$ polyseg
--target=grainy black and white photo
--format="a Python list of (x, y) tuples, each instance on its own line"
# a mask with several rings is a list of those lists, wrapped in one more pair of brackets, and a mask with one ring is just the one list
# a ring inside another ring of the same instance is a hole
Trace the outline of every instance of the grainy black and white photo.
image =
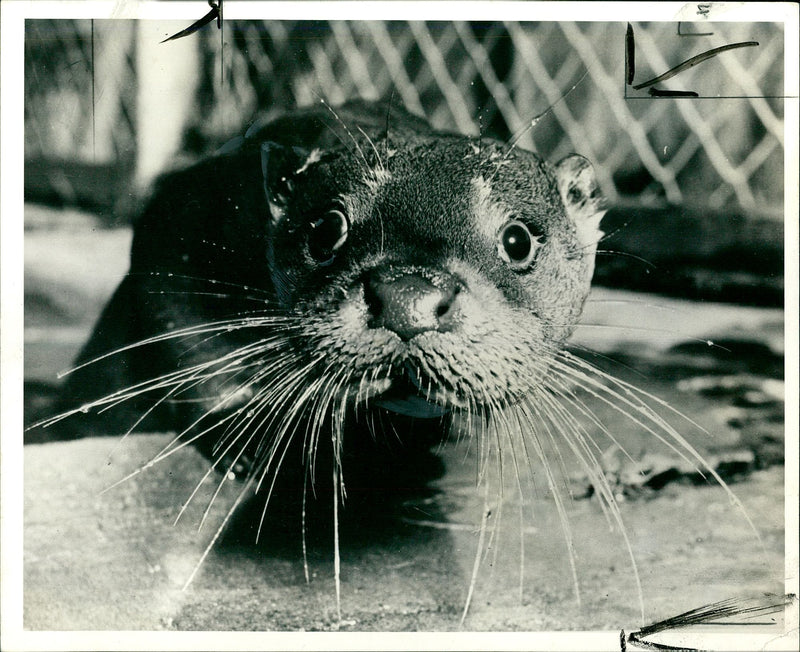
[[(797, 179), (785, 162), (796, 159), (797, 69), (785, 69), (798, 27), (772, 6), (760, 20), (730, 19), (719, 6), (689, 5), (680, 15), (537, 18), (534, 2), (481, 13), (453, 2), (445, 18), (366, 2), (363, 16), (311, 2), (241, 18), (233, 1), (211, 0), (158, 19), (111, 14), (24, 17), (20, 157), (3, 152), (4, 170), (18, 166), (21, 215), (3, 214), (4, 241), (13, 222), (18, 233), (21, 350), (17, 430), (2, 435), (24, 443), (16, 462), (21, 506), (19, 628), (36, 632), (493, 632), (608, 632), (600, 645), (633, 650), (668, 643), (700, 649), (698, 634), (739, 632), (790, 650), (797, 610), (796, 521), (785, 520), (796, 500), (797, 398), (795, 301), (784, 282), (796, 263)], [(505, 638), (411, 639), (408, 649), (505, 649)], [(553, 649), (534, 636), (527, 649)], [(145, 650), (134, 634), (124, 645)]]

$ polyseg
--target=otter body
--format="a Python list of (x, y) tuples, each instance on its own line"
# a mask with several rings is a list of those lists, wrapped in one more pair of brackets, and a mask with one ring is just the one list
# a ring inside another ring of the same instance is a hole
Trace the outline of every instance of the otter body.
[(552, 166), (532, 153), (494, 141), (438, 132), (420, 119), (386, 104), (353, 103), (331, 110), (325, 105), (298, 111), (248, 133), (211, 158), (162, 178), (134, 229), (130, 271), (107, 306), (64, 389), (64, 405), (84, 413), (80, 426), (112, 435), (130, 429), (173, 430), (213, 460), (217, 468), (250, 479), (316, 478), (320, 467), (333, 467), (344, 481), (369, 468), (369, 481), (425, 476), (419, 457), (444, 437), (453, 418), (467, 420), (476, 439), (511, 414), (552, 390), (552, 363), (576, 323), (589, 289), (603, 203), (589, 162), (575, 154)]

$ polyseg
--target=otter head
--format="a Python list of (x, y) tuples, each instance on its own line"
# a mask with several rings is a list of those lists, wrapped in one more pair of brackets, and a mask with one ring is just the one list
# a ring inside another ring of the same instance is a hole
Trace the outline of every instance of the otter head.
[(324, 369), (338, 395), (412, 416), (433, 417), (455, 409), (477, 411), (509, 405), (539, 388), (548, 370), (548, 360), (572, 331), (588, 294), (603, 203), (590, 163), (580, 156), (569, 156), (553, 167), (527, 151), (507, 149), (498, 143), (441, 135), (357, 144), (354, 150), (307, 151), (266, 142), (260, 147), (270, 223), (268, 258), (272, 283), (283, 309), (302, 316), (303, 334), (295, 340), (310, 361), (309, 368)]

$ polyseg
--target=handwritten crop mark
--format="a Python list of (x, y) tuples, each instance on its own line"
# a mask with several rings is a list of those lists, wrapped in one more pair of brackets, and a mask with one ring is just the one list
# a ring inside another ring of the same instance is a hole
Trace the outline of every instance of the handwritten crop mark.
[(656, 84), (668, 80), (684, 71), (697, 65), (724, 52), (735, 49), (758, 46), (759, 42), (751, 41), (729, 44), (714, 48), (690, 58), (660, 75), (645, 82), (633, 85), (633, 80), (635, 72), (635, 40), (633, 28), (628, 23), (626, 33), (626, 54), (625, 58), (626, 84), (636, 90), (649, 88), (648, 93), (654, 97), (699, 97), (698, 93), (694, 91), (676, 91), (651, 88)]
[(620, 652), (627, 652), (629, 646), (633, 649), (682, 651), (689, 652), (699, 652), (699, 648), (689, 647), (677, 647), (646, 640), (647, 636), (661, 632), (698, 625), (735, 625), (746, 626), (775, 624), (773, 618), (766, 622), (731, 622), (722, 620), (735, 616), (743, 616), (748, 619), (757, 616), (767, 616), (777, 613), (782, 613), (786, 608), (797, 601), (797, 596), (793, 594), (779, 595), (766, 594), (755, 598), (733, 598), (717, 602), (685, 612), (673, 617), (646, 626), (635, 632), (627, 634), (621, 629), (620, 636)]
[(188, 36), (198, 31), (202, 28), (216, 19), (218, 29), (222, 29), (222, 8), (223, 0), (207, 0), (211, 10), (205, 16), (181, 31), (161, 41), (163, 43)]

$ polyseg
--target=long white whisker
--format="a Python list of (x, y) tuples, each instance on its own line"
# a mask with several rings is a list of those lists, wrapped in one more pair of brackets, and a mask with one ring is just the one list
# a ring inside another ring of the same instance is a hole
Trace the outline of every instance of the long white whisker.
[(479, 529), (479, 537), (476, 549), (468, 592), (464, 607), (460, 621), (460, 627), (463, 627), (467, 615), (471, 604), (477, 579), (484, 544), (488, 518), (490, 510), (489, 505), (488, 496), (490, 484), (487, 478), (485, 482), (484, 499), (481, 521)]
[[(524, 416), (531, 429), (530, 441), (543, 468), (547, 482), (553, 496), (567, 548), (575, 595), (577, 604), (581, 603), (580, 591), (575, 560), (574, 542), (568, 515), (565, 508), (548, 460), (538, 436), (533, 426), (534, 420), (529, 410), (536, 412), (541, 417), (537, 420), (551, 437), (550, 430), (547, 420), (543, 418), (541, 413), (532, 400), (519, 405), (517, 414)], [(523, 437), (523, 443), (528, 442), (528, 438)]]
[(205, 549), (190, 575), (182, 587), (182, 591), (186, 590), (192, 582), (197, 573), (221, 534), (225, 527), (252, 486), (253, 478), (250, 478), (245, 484), (241, 491), (232, 505), (227, 512), (222, 522), (216, 531), (213, 537)]
[(59, 372), (58, 377), (60, 378), (115, 355), (151, 344), (196, 335), (202, 335), (214, 332), (223, 331), (231, 332), (243, 329), (256, 328), (267, 326), (274, 326), (280, 323), (290, 323), (285, 316), (277, 317), (239, 318), (200, 324), (170, 331), (139, 340), (108, 352), (79, 364), (66, 371)]
[[(607, 518), (609, 514), (616, 523), (625, 544), (636, 583), (642, 621), (644, 621), (644, 599), (638, 567), (622, 516), (611, 488), (606, 477), (602, 472), (599, 464), (580, 433), (576, 419), (572, 414), (551, 397), (546, 397), (546, 403), (556, 409), (548, 414), (554, 424), (565, 435), (564, 440), (581, 463), (601, 498), (600, 503), (601, 507), (606, 506), (603, 510)], [(575, 437), (568, 437), (566, 433), (572, 433)]]
[(255, 292), (263, 294), (265, 300), (273, 298), (273, 293), (265, 289), (222, 280), (195, 276), (170, 272), (164, 274), (157, 272), (140, 273), (132, 272), (126, 275), (129, 277), (147, 277), (162, 276), (171, 279), (195, 281), (199, 283), (203, 283), (215, 286), (219, 285), (247, 292)]

